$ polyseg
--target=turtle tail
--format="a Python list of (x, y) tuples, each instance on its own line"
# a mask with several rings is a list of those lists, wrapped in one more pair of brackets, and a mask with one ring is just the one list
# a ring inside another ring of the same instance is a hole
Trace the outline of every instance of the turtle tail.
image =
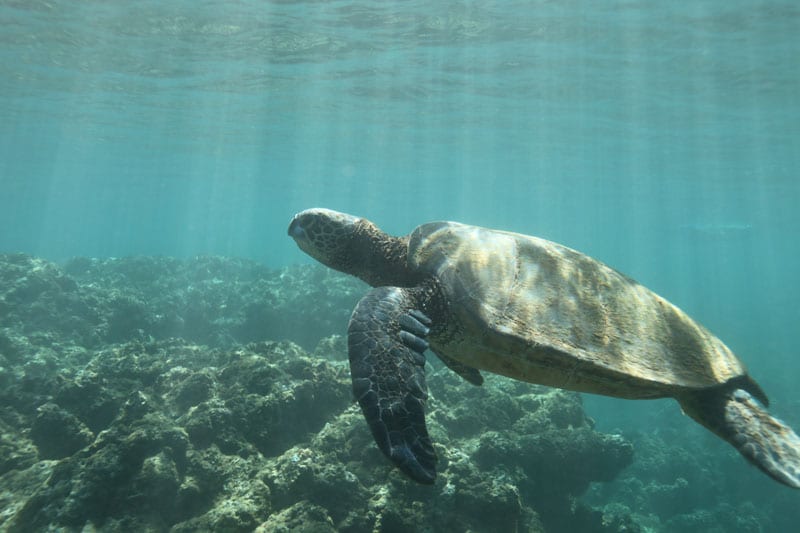
[(731, 444), (749, 461), (775, 480), (794, 488), (800, 488), (800, 438), (787, 424), (770, 415), (764, 407), (757, 402), (756, 398), (766, 405), (766, 397), (749, 375), (727, 383), (726, 385), (682, 395), (678, 399), (685, 413), (710, 430)]

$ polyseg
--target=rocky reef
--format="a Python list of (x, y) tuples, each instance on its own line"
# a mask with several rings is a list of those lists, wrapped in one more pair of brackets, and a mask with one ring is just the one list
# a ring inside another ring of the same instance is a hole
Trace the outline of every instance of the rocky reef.
[[(209, 257), (181, 261), (173, 258), (75, 259), (61, 266), (22, 254), (0, 256), (0, 529), (11, 531), (347, 531), (641, 531), (646, 522), (688, 532), (687, 524), (714, 520), (713, 510), (680, 505), (689, 484), (704, 486), (703, 476), (676, 481), (668, 476), (652, 486), (635, 485), (656, 470), (672, 470), (657, 440), (642, 445), (655, 462), (636, 462), (637, 474), (611, 483), (633, 460), (633, 446), (626, 436), (598, 432), (584, 411), (580, 395), (488, 375), (483, 387), (473, 387), (433, 360), (428, 366), (429, 430), (436, 444), (440, 474), (434, 486), (419, 486), (400, 475), (379, 452), (351, 395), (344, 332), (350, 311), (365, 290), (361, 283), (313, 265), (272, 270), (248, 261)], [(671, 505), (661, 518), (651, 516), (655, 491), (662, 491)]]
[(614, 509), (629, 515), (646, 530), (653, 531), (697, 533), (719, 533), (738, 532), (747, 533), (792, 531), (798, 528), (797, 491), (776, 483), (748, 463), (731, 447), (681, 414), (674, 402), (665, 402), (658, 406), (650, 406), (650, 421), (635, 424), (636, 428), (624, 433), (636, 450), (636, 461), (611, 482), (593, 485), (583, 499), (607, 511)]

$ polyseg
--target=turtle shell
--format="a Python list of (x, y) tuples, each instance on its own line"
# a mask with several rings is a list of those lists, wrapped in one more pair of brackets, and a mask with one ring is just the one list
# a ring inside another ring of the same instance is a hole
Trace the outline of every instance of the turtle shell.
[(675, 306), (628, 277), (594, 259), (559, 244), (530, 236), (449, 222), (436, 222), (419, 226), (409, 237), (409, 266), (436, 278), (449, 304), (445, 326), (431, 337), (432, 350), (471, 366), (526, 381), (575, 390), (632, 398), (660, 397), (674, 394), (676, 388), (706, 388), (745, 374), (744, 366), (725, 344)]

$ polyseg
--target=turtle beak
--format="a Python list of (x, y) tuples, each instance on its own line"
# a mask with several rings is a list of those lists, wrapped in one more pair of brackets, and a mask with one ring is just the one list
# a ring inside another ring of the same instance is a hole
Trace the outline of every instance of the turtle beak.
[(295, 215), (289, 225), (287, 233), (295, 242), (298, 247), (305, 253), (318, 260), (325, 263), (324, 257), (320, 253), (320, 251), (316, 249), (313, 237), (313, 220), (310, 220), (306, 212), (302, 212)]
[(288, 235), (296, 241), (307, 240), (308, 237), (305, 230), (300, 223), (299, 214), (294, 216), (289, 226), (288, 231)]

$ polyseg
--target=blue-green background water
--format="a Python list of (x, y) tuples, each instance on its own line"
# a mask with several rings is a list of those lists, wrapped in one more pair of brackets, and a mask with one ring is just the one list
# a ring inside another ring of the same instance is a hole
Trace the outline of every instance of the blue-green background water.
[[(292, 213), (311, 206), (324, 206), (368, 217), (388, 231), (403, 235), (425, 220), (448, 219), (539, 235), (584, 251), (643, 282), (699, 319), (740, 354), (773, 399), (775, 413), (800, 425), (797, 346), (800, 203), (800, 4), (789, 1), (366, 2), (357, 0), (322, 2), (74, 2), (0, 1), (0, 251), (22, 251), (59, 261), (75, 255), (97, 256), (217, 254), (250, 257), (275, 267), (307, 260), (284, 234)], [(587, 398), (587, 407), (601, 428), (658, 426), (663, 412), (679, 418), (677, 406)], [(769, 479), (753, 475), (754, 490), (778, 490)]]

